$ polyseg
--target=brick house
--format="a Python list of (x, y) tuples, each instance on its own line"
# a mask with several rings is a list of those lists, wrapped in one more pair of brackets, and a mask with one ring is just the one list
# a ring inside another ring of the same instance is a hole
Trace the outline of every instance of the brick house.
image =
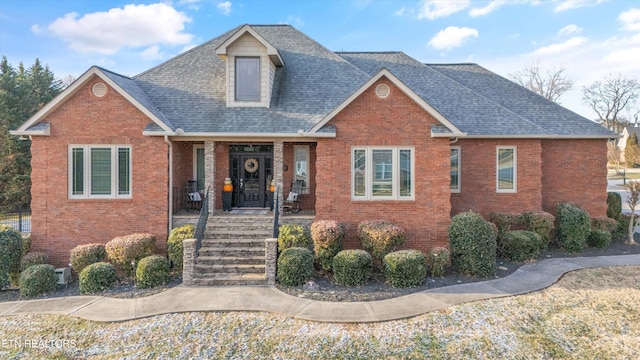
[(606, 143), (616, 134), (475, 64), (424, 64), (400, 52), (347, 53), (330, 51), (289, 25), (261, 26), (242, 25), (134, 77), (126, 77), (94, 66), (12, 134), (32, 138), (32, 225), (33, 250), (48, 251), (56, 265), (67, 264), (69, 250), (78, 244), (109, 241), (113, 237), (136, 232), (156, 233), (160, 252), (177, 213), (197, 204), (206, 189), (210, 189), (209, 212), (223, 209), (222, 188), (225, 177), (232, 179), (234, 187), (230, 204), (234, 209), (270, 207), (270, 185), (273, 180), (279, 199), (286, 198), (294, 183), (301, 187), (300, 208), (317, 219), (341, 220), (347, 230), (346, 247), (358, 247), (355, 230), (361, 220), (385, 218), (407, 229), (407, 248), (427, 249), (447, 244), (447, 229), (452, 215), (470, 209), (486, 216), (492, 211), (554, 210), (558, 202), (573, 202), (586, 208), (591, 216), (606, 216)]

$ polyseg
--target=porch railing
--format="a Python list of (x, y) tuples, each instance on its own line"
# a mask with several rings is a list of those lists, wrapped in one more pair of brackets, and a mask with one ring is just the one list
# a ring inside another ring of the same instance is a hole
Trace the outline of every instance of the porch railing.
[(192, 187), (187, 186), (183, 187), (173, 187), (173, 203), (172, 205), (173, 213), (177, 213), (181, 211), (185, 211), (192, 212), (200, 211), (203, 205), (204, 201), (204, 192), (201, 190), (196, 190)]
[(196, 240), (196, 252), (197, 256), (200, 248), (201, 248), (201, 244), (204, 237), (204, 233), (207, 225), (207, 221), (209, 216), (209, 188), (207, 188), (201, 207), (199, 216), (194, 235)]
[(274, 208), (273, 206), (274, 211), (273, 232), (273, 238), (278, 238), (279, 234), (279, 198), (280, 190), (278, 187), (274, 193)]

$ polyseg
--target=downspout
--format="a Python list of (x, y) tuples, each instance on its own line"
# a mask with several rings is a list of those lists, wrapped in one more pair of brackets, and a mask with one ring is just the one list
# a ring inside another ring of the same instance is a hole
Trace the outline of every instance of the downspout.
[(457, 136), (456, 138), (452, 139), (450, 139), (450, 145), (457, 143), (459, 139)]
[(168, 157), (169, 155), (169, 171), (168, 194), (168, 234), (172, 229), (172, 216), (173, 194), (172, 188), (173, 186), (173, 167), (172, 144), (170, 140), (168, 139), (168, 135), (164, 135), (164, 140), (166, 144), (167, 142), (169, 152)]

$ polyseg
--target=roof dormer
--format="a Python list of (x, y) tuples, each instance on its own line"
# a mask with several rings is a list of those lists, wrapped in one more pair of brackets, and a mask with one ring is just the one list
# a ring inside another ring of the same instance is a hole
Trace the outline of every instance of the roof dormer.
[(216, 49), (216, 54), (226, 61), (226, 95), (228, 107), (269, 107), (276, 68), (285, 65), (277, 49), (268, 42), (253, 29), (249, 25), (245, 25), (220, 45)]

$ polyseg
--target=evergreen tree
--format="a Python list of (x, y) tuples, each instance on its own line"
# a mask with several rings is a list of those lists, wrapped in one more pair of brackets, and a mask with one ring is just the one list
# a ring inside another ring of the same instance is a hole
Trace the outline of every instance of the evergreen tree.
[(634, 132), (628, 139), (626, 144), (625, 151), (625, 160), (628, 167), (636, 167), (640, 162), (640, 148), (638, 142), (638, 137)]
[(5, 55), (0, 62), (0, 211), (11, 211), (21, 207), (25, 208), (29, 207), (31, 198), (30, 192), (31, 184), (30, 177), (31, 165), (30, 140), (21, 140), (9, 134), (9, 130), (14, 130), (56, 96), (61, 90), (61, 82), (55, 78), (53, 73), (37, 59), (34, 64), (27, 69), (20, 63), (17, 70), (10, 65)]

